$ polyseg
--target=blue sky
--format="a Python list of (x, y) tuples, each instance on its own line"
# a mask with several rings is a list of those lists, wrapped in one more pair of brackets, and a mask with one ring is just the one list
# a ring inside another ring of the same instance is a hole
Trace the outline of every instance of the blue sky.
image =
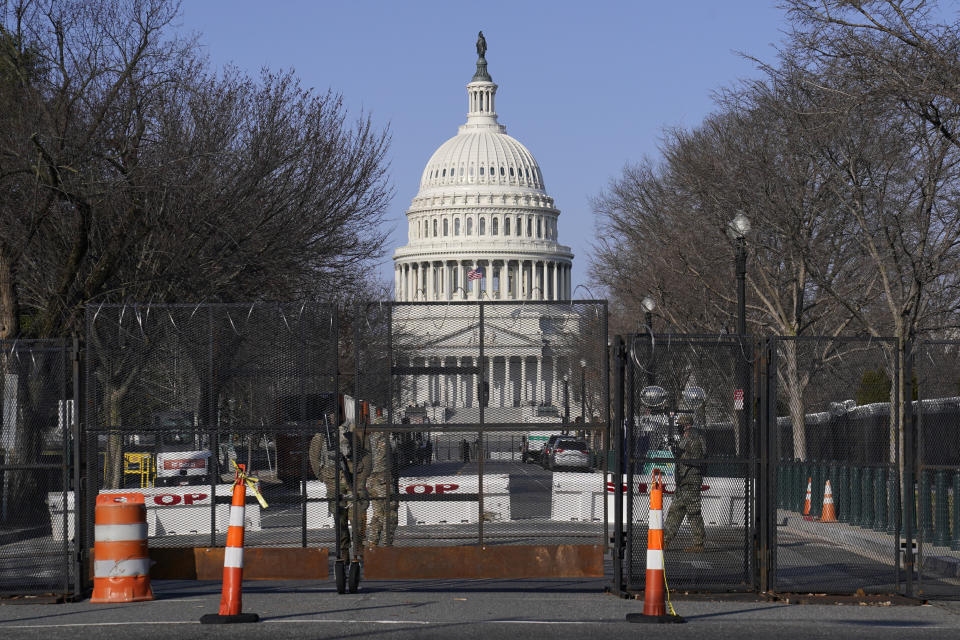
[[(391, 179), (395, 192), (389, 216), (394, 247), (406, 243), (405, 211), (416, 192), (423, 167), (435, 149), (455, 133), (466, 116), (466, 86), (475, 69), (477, 31), (485, 31), (489, 72), (498, 85), (497, 108), (501, 124), (533, 153), (541, 167), (547, 189), (561, 211), (559, 238), (575, 252), (573, 285), (585, 284), (595, 226), (589, 203), (629, 163), (656, 154), (664, 127), (695, 126), (713, 109), (711, 92), (738, 80), (758, 76), (754, 63), (739, 56), (738, 50), (771, 62), (788, 23), (775, 1), (725, 0), (533, 2), (528, 0), (463, 2), (342, 0), (337, 1), (187, 0), (184, 4), (181, 29), (197, 33), (211, 61), (218, 66), (231, 63), (255, 75), (260, 68), (295, 69), (305, 86), (342, 93), (351, 112), (368, 111), (379, 126), (389, 125), (393, 140), (390, 153)], [(392, 262), (387, 255), (380, 272), (392, 284)], [(582, 288), (575, 297), (589, 297)]]

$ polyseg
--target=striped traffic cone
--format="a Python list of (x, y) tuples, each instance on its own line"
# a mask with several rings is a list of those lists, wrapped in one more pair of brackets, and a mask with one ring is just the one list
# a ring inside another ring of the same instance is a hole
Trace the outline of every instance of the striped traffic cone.
[(825, 484), (822, 512), (820, 522), (825, 523), (837, 523), (836, 511), (832, 493), (832, 488), (829, 479), (828, 479)]
[(808, 478), (808, 483), (806, 491), (803, 514), (805, 519), (811, 519), (810, 513), (811, 509), (812, 480), (812, 478)]
[(242, 589), (245, 501), (246, 485), (251, 484), (256, 495), (264, 507), (266, 506), (256, 487), (256, 480), (245, 476), (245, 465), (234, 463), (237, 468), (234, 482), (226, 547), (224, 554), (223, 586), (219, 614), (204, 614), (199, 621), (203, 624), (222, 624), (259, 622), (259, 615), (252, 613), (242, 613)]
[(646, 578), (644, 596), (644, 608), (642, 614), (631, 613), (626, 616), (627, 622), (652, 623), (682, 623), (686, 621), (675, 613), (671, 607), (668, 615), (665, 599), (666, 585), (663, 550), (663, 518), (662, 511), (663, 489), (661, 470), (654, 469), (653, 474), (653, 482), (651, 486), (649, 504), (648, 545), (646, 561)]
[(149, 577), (150, 561), (147, 543), (146, 509), (143, 494), (139, 493), (98, 494), (95, 507), (94, 586), (90, 603), (114, 603), (148, 601), (154, 599)]

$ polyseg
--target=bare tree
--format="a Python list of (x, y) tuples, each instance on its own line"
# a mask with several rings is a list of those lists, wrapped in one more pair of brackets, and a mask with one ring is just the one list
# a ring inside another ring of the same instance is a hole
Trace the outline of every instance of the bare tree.
[[(389, 134), (376, 128), (368, 114), (351, 120), (337, 93), (317, 94), (301, 86), (292, 71), (250, 78), (233, 69), (214, 73), (199, 56), (196, 41), (175, 36), (171, 28), (180, 7), (172, 0), (85, 0), (81, 1), (23, 0), (0, 7), (0, 194), (0, 338), (64, 336), (81, 329), (84, 306), (103, 302), (138, 301), (338, 300), (365, 286), (388, 237), (382, 223), (391, 194), (386, 175)], [(133, 369), (110, 371), (113, 392), (121, 394)], [(36, 446), (22, 451), (27, 458), (37, 455)]]

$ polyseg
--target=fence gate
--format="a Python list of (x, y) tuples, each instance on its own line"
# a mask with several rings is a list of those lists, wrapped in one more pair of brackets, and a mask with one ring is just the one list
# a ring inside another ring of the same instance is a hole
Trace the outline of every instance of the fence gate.
[(75, 451), (77, 426), (74, 399), (76, 395), (76, 344), (64, 340), (19, 340), (0, 343), (0, 502), (0, 595), (51, 594), (62, 596), (79, 593), (79, 566), (74, 537), (68, 534), (77, 519), (71, 489), (75, 484)]
[(371, 513), (393, 509), (398, 526), (388, 539), (376, 540), (364, 553), (364, 574), (366, 578), (602, 577), (606, 532), (612, 517), (605, 491), (605, 447), (608, 424), (607, 317), (605, 301), (575, 301), (561, 303), (505, 302), (378, 303), (362, 309), (357, 324), (357, 397), (371, 406), (369, 434), (387, 434), (397, 462), (380, 494), (370, 493)]
[[(753, 342), (730, 335), (714, 336), (636, 334), (617, 338), (614, 345), (616, 357), (615, 424), (622, 424), (614, 477), (620, 475), (625, 499), (616, 548), (623, 549), (623, 563), (615, 563), (615, 584), (629, 591), (643, 590), (645, 583), (649, 497), (648, 489), (655, 469), (666, 477), (664, 504), (665, 535), (671, 535), (672, 520), (686, 511), (686, 520), (679, 521), (665, 557), (665, 571), (670, 588), (709, 591), (751, 590), (755, 588), (754, 533), (756, 471), (758, 463), (757, 434), (752, 416)], [(674, 462), (675, 448), (700, 438), (705, 450), (703, 456), (687, 460), (682, 468)], [(700, 540), (695, 512), (699, 509), (706, 539)], [(684, 442), (684, 422), (690, 420), (693, 427)]]

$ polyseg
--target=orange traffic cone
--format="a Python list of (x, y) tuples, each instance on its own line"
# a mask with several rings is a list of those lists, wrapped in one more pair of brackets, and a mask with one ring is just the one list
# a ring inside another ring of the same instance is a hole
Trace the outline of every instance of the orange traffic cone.
[(626, 616), (627, 622), (650, 623), (684, 623), (684, 619), (674, 613), (671, 605), (668, 615), (665, 600), (666, 583), (665, 578), (663, 548), (663, 515), (662, 511), (663, 491), (662, 476), (660, 470), (653, 470), (653, 483), (650, 490), (648, 536), (648, 545), (646, 563), (646, 578), (644, 596), (644, 608), (642, 614), (631, 613)]
[(139, 493), (98, 494), (95, 511), (94, 578), (94, 586), (90, 603), (115, 603), (149, 601), (154, 599), (149, 576), (150, 562), (147, 541), (146, 509), (143, 494)]
[(827, 523), (834, 523), (838, 522), (836, 515), (835, 505), (833, 500), (831, 484), (828, 478), (825, 485), (822, 512), (820, 522)]
[(203, 615), (199, 621), (203, 624), (221, 624), (259, 622), (259, 615), (251, 613), (242, 613), (242, 582), (245, 506), (245, 494), (247, 484), (251, 484), (255, 494), (265, 508), (266, 506), (256, 486), (256, 479), (248, 478), (245, 473), (245, 465), (234, 463), (236, 470), (230, 513), (230, 518), (224, 557), (224, 565), (222, 595), (219, 613)]
[(811, 503), (812, 482), (812, 478), (808, 478), (808, 485), (806, 491), (806, 496), (805, 498), (803, 516), (804, 514), (805, 519), (810, 519)]

